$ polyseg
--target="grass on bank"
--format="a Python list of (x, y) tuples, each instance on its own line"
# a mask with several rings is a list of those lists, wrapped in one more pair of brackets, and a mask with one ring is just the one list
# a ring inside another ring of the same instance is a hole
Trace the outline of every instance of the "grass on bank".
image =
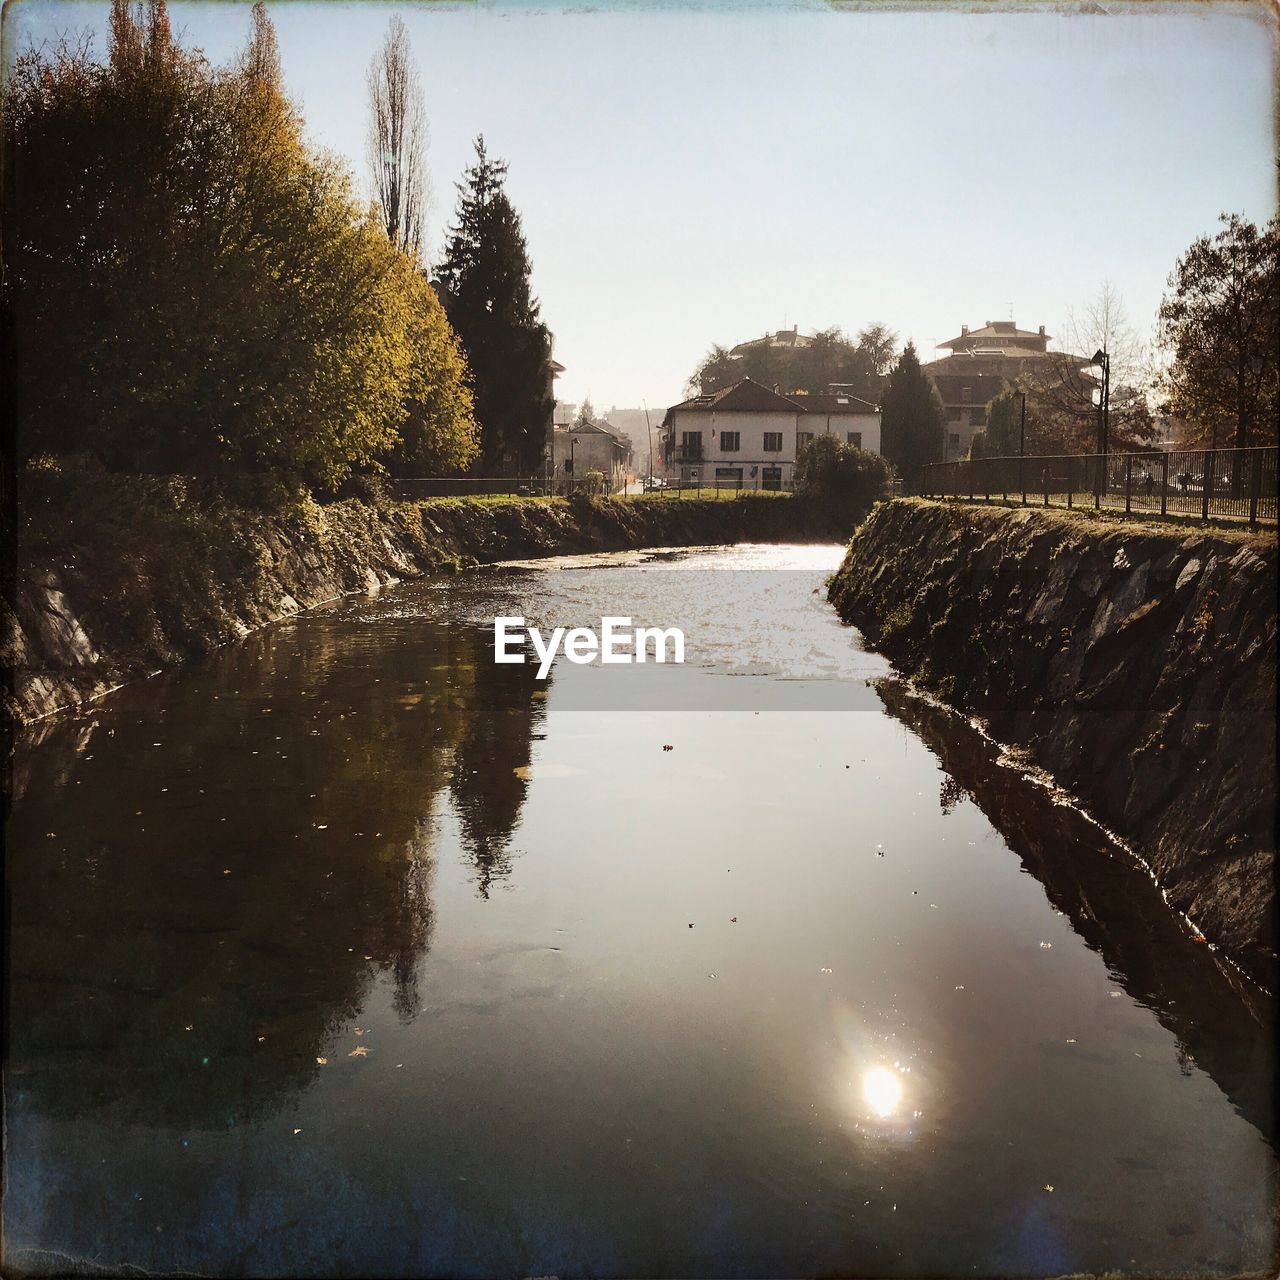
[(955, 506), (969, 510), (1008, 513), (1025, 511), (1038, 519), (1049, 519), (1087, 531), (1110, 532), (1128, 530), (1138, 533), (1173, 533), (1183, 531), (1197, 534), (1214, 533), (1242, 543), (1275, 542), (1277, 535), (1275, 522), (1261, 521), (1256, 529), (1250, 528), (1245, 520), (1211, 516), (1207, 521), (1196, 515), (1173, 513), (1163, 516), (1121, 511), (1113, 508), (1100, 508), (1034, 503), (992, 498), (990, 502), (979, 500), (911, 497), (897, 500), (928, 506)]

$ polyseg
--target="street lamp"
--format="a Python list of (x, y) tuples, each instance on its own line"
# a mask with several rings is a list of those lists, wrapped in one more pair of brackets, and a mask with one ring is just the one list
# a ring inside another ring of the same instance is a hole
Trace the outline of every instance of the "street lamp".
[(1100, 407), (1101, 407), (1101, 446), (1100, 451), (1105, 459), (1109, 449), (1109, 384), (1110, 380), (1109, 355), (1105, 350), (1100, 349), (1094, 354), (1092, 364), (1101, 366), (1103, 373)]

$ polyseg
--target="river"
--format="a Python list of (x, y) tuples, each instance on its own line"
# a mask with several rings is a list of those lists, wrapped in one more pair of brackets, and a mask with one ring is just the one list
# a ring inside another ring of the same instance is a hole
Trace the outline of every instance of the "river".
[[(331, 605), (29, 732), (16, 752), (6, 862), (9, 917), (5, 1234), (9, 1266), (56, 1273), (76, 1264), (252, 1275), (631, 1275), (1225, 1273), (1263, 1270), (1275, 1260), (1272, 1008), (1172, 920), (1149, 879), (1094, 826), (962, 721), (895, 682), (824, 601), (840, 547), (749, 547), (573, 558), (409, 584)], [(688, 632), (685, 666), (557, 666), (544, 683), (531, 666), (493, 664), (490, 623), (499, 613), (560, 626), (621, 614)]]

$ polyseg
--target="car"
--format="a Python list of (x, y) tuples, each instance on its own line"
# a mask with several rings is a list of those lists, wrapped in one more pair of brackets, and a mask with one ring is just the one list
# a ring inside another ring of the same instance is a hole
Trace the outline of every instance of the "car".
[(668, 487), (667, 481), (659, 477), (646, 477), (643, 484), (644, 491), (647, 492), (662, 489)]

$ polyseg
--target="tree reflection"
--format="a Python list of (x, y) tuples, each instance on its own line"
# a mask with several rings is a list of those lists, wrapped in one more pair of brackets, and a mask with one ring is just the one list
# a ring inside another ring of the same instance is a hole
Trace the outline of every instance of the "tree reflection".
[(218, 1128), (255, 1118), (313, 1080), (333, 1036), (363, 1009), (380, 982), (400, 1020), (420, 1011), (419, 978), (435, 925), (436, 810), (451, 787), (484, 888), (509, 865), (508, 843), (527, 785), (512, 771), (529, 761), (529, 736), (539, 711), (526, 681), (495, 679), (480, 631), (457, 631), (413, 617), (370, 620), (355, 604), (293, 627), (276, 628), (188, 670), (122, 691), (85, 718), (56, 725), (19, 749), (14, 772), (25, 784), (12, 809), (7, 835), (11, 927), (9, 949), (9, 1072), (20, 1090), (54, 1115), (110, 1106), (124, 1119)]
[(510, 840), (527, 795), (532, 736), (543, 715), (542, 692), (551, 681), (538, 681), (533, 665), (501, 665), (483, 659), (474, 666), (470, 713), (455, 753), (451, 779), (452, 794), (466, 852), (475, 865), (477, 892), (486, 900), (493, 884), (510, 876), (512, 863)]

